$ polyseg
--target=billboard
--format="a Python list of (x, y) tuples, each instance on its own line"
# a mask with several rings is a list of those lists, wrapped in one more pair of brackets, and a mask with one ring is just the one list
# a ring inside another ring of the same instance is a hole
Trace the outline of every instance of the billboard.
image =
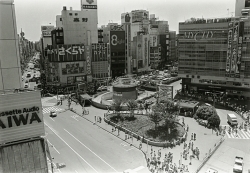
[(132, 23), (139, 22), (143, 21), (143, 19), (148, 19), (149, 15), (149, 12), (145, 11), (132, 11)]
[(92, 62), (101, 61), (108, 61), (108, 47), (107, 43), (93, 43), (92, 46)]
[(77, 74), (81, 73), (85, 73), (84, 68), (85, 70), (84, 66), (84, 62), (82, 61), (78, 61), (80, 62), (65, 62), (61, 64), (62, 66), (62, 75)]
[(161, 84), (156, 85), (158, 86), (157, 88), (159, 96), (158, 94), (159, 99), (160, 98), (166, 98), (172, 100), (173, 98), (173, 86)]
[(40, 91), (33, 91), (31, 92), (25, 92), (9, 94), (0, 95), (0, 144), (31, 138), (40, 136), (45, 135), (44, 123), (43, 118), (42, 110), (41, 97)]
[(49, 62), (68, 62), (81, 61), (85, 61), (85, 46), (82, 44), (70, 44), (68, 45), (57, 45), (56, 49), (55, 47), (54, 49), (52, 45), (48, 45), (46, 49), (46, 51), (48, 58)]
[(51, 37), (51, 31), (54, 30), (54, 26), (50, 26), (52, 25), (48, 26), (41, 26), (42, 36), (45, 37)]
[(82, 9), (97, 9), (97, 0), (81, 0), (81, 5)]
[(125, 52), (125, 31), (110, 31), (110, 45), (111, 51), (114, 51)]

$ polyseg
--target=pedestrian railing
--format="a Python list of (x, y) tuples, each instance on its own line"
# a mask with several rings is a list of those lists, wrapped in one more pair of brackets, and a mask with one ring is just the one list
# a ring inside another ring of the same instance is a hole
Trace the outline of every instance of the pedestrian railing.
[(199, 166), (195, 172), (195, 173), (199, 173), (199, 172), (201, 169), (206, 163), (209, 159), (220, 146), (223, 142), (224, 142), (225, 138), (220, 138), (219, 142), (215, 143), (214, 148), (209, 150), (208, 153), (205, 154), (205, 158), (204, 158)]

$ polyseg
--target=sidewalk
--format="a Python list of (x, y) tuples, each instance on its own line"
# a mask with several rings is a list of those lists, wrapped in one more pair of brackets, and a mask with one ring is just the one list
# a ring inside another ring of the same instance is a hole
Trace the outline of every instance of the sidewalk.
[[(151, 146), (144, 143), (142, 143), (141, 151), (145, 154), (145, 159), (151, 158), (151, 149), (158, 157), (158, 151), (162, 152), (160, 160), (163, 161), (166, 153), (167, 155), (169, 152), (173, 153), (173, 161), (179, 168), (179, 163), (183, 164), (188, 166), (189, 173), (195, 172), (200, 165), (201, 165), (202, 161), (206, 156), (213, 147), (214, 149), (214, 144), (220, 140), (221, 136), (216, 136), (215, 133), (212, 133), (211, 129), (207, 129), (199, 125), (194, 119), (190, 118), (184, 117), (185, 123), (189, 125), (189, 128), (187, 140), (187, 145), (191, 138), (191, 133), (194, 132), (197, 134), (197, 139), (194, 143), (194, 148), (198, 147), (200, 151), (200, 160), (194, 157), (191, 161), (191, 165), (189, 165), (190, 161), (189, 154), (187, 160), (180, 158), (180, 154), (183, 150), (184, 145), (183, 143), (173, 148), (167, 148)], [(82, 109), (81, 105), (77, 104), (77, 105), (72, 101), (71, 107), (76, 114), (87, 120), (93, 124), (98, 126), (109, 133), (117, 137), (126, 142), (129, 147), (130, 143), (133, 147), (139, 149), (141, 142), (135, 138), (132, 138), (125, 140), (125, 136), (128, 136), (122, 131), (118, 132), (118, 130), (112, 132), (113, 126), (109, 125), (103, 121), (104, 115), (107, 111), (105, 110), (98, 109), (94, 107), (90, 106), (91, 107), (85, 107), (85, 109), (89, 110), (89, 115), (82, 115)], [(67, 100), (64, 100), (62, 105), (57, 106), (63, 109), (68, 109)], [(99, 116), (102, 120), (101, 123), (96, 121)]]

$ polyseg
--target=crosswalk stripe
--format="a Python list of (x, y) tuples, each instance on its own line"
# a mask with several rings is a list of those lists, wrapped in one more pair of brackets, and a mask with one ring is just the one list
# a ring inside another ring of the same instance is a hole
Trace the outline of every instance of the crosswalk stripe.
[(44, 108), (43, 111), (43, 113), (49, 113), (50, 111), (54, 111), (59, 112), (57, 111), (62, 111), (63, 109), (56, 107), (47, 107), (49, 108)]
[(242, 131), (248, 138), (249, 140), (250, 138), (250, 130), (249, 132), (242, 129)]
[(245, 130), (241, 129), (242, 134), (246, 137), (244, 138), (247, 139), (250, 137), (243, 131)]
[(229, 139), (230, 137), (231, 139), (231, 136), (226, 129), (226, 133)]

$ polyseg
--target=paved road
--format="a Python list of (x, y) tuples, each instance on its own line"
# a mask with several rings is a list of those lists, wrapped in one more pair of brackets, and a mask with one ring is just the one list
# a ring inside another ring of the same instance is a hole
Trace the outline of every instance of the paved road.
[(49, 117), (48, 113), (44, 114), (45, 123), (46, 137), (49, 141), (50, 146), (55, 146), (50, 148), (51, 153), (54, 158), (54, 163), (65, 163), (67, 166), (59, 171), (64, 172), (73, 172), (77, 173), (84, 172), (90, 173), (95, 172), (103, 173), (101, 172), (122, 172), (128, 169), (137, 169), (139, 173), (149, 172), (146, 167), (146, 162), (143, 153), (135, 148), (130, 146), (125, 142), (99, 128), (99, 127), (69, 111), (65, 111), (67, 112), (59, 113), (57, 117), (53, 119)]

